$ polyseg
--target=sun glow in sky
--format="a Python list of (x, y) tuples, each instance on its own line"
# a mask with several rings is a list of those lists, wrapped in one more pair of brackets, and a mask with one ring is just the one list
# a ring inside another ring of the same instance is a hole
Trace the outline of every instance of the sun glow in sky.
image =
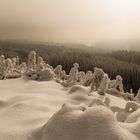
[(72, 42), (89, 43), (98, 42), (106, 40), (131, 39), (140, 39), (140, 0), (0, 0), (0, 38), (5, 39), (9, 38), (22, 39), (36, 40), (40, 41), (63, 42)]

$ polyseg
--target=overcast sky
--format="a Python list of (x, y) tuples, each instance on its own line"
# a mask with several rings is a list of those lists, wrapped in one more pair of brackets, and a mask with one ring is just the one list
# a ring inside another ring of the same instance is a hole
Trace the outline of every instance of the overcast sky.
[(70, 42), (91, 43), (98, 42), (106, 40), (131, 39), (140, 39), (140, 0), (0, 0), (0, 38), (5, 39), (9, 39), (13, 38), (18, 39), (24, 39), (41, 41), (62, 42)]

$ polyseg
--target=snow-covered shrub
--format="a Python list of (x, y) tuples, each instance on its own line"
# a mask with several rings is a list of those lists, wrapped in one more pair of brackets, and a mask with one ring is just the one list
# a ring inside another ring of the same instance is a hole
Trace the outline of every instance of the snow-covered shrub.
[(35, 74), (32, 74), (30, 78), (32, 79), (30, 80), (39, 80), (39, 75), (37, 73), (33, 73)]
[(114, 88), (114, 85), (116, 81), (115, 79), (111, 80), (109, 82), (108, 88)]
[(56, 79), (59, 80), (61, 79), (62, 71), (62, 67), (63, 66), (59, 65), (54, 69), (55, 76), (56, 74)]
[(21, 74), (24, 74), (26, 72), (27, 68), (26, 62), (22, 62), (19, 66), (19, 70)]
[(101, 79), (101, 83), (100, 86), (98, 90), (98, 94), (103, 95), (104, 95), (106, 91), (108, 88), (109, 79), (107, 74), (104, 74), (104, 76), (102, 80)]
[(81, 85), (82, 84), (85, 78), (85, 72), (84, 71), (80, 71), (78, 74), (78, 83), (79, 81)]
[(5, 61), (5, 57), (6, 56), (2, 55), (0, 57), (0, 63), (3, 63)]
[(13, 78), (17, 78), (21, 77), (21, 75), (20, 71), (16, 68), (14, 68), (12, 60), (9, 58), (8, 57), (5, 61), (5, 65), (4, 78), (8, 78), (6, 79)]
[(44, 61), (44, 64), (45, 68), (49, 68), (53, 70), (53, 66), (51, 66)]
[(17, 64), (17, 59), (18, 58), (15, 57), (11, 58), (13, 64), (13, 68), (16, 68)]
[(136, 96), (136, 100), (137, 98), (140, 103), (140, 89), (139, 89)]
[(18, 67), (20, 63), (19, 60), (19, 56), (17, 56), (16, 59), (16, 67)]
[(110, 88), (106, 90), (106, 93), (119, 97), (123, 96), (122, 95), (116, 88)]
[(100, 68), (95, 67), (94, 70), (93, 76), (93, 80), (91, 84), (91, 93), (95, 88), (95, 90), (99, 90), (98, 89), (100, 86), (101, 82), (104, 77), (104, 71)]
[(78, 74), (79, 70), (78, 71), (79, 65), (78, 63), (74, 63), (73, 65), (73, 69), (72, 67), (69, 73), (69, 77), (67, 81), (68, 84), (75, 84), (77, 82), (78, 78)]
[(0, 57), (0, 79), (4, 79), (5, 77), (5, 71), (6, 67), (5, 62), (5, 57), (6, 56), (2, 55)]
[(40, 81), (49, 81), (54, 79), (55, 75), (53, 71), (51, 70), (53, 69), (47, 68), (43, 71), (39, 71), (36, 73), (38, 77), (37, 80)]
[(47, 68), (45, 70), (41, 71), (30, 71), (27, 73), (26, 74), (29, 78), (33, 80), (44, 81), (49, 81), (54, 79), (55, 77), (55, 75), (53, 71), (51, 70), (53, 69)]
[(116, 79), (114, 83), (113, 88), (115, 88), (119, 90), (120, 92), (124, 92), (123, 87), (123, 81), (122, 83), (123, 80), (121, 76), (119, 74), (118, 76), (117, 74)]
[(120, 93), (122, 97), (126, 100), (133, 101), (137, 101), (135, 97), (134, 98), (134, 94), (128, 93), (129, 92), (125, 93)]
[(44, 61), (42, 57), (40, 55), (37, 60), (37, 62), (36, 67), (37, 71), (41, 71), (45, 70)]
[(133, 94), (133, 89), (130, 89), (130, 94)]
[(7, 58), (5, 62), (5, 70), (6, 78), (8, 75), (12, 75), (13, 73), (13, 69), (14, 69), (12, 61), (10, 58)]
[(29, 54), (27, 66), (27, 72), (36, 70), (36, 52), (35, 51), (31, 51)]
[(86, 86), (90, 86), (91, 83), (93, 79), (93, 75), (92, 71), (87, 71), (87, 72), (83, 81), (83, 85)]
[(67, 80), (67, 77), (66, 72), (67, 71), (63, 70), (62, 69), (61, 78), (62, 81)]

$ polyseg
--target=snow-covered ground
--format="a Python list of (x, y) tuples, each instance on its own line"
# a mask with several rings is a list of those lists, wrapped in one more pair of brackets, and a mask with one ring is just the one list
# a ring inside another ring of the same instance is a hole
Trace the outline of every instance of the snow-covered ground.
[[(17, 79), (1, 80), (0, 83), (0, 140), (140, 140), (140, 122), (138, 118), (136, 122), (130, 123), (121, 123), (116, 120), (115, 116), (111, 110), (104, 106), (101, 106), (93, 103), (92, 108), (87, 106), (95, 99), (100, 99), (104, 101), (107, 96), (111, 101), (111, 106), (117, 106), (121, 108), (125, 108), (126, 100), (110, 95), (106, 94), (105, 97), (97, 94), (96, 92), (92, 92), (91, 96), (88, 95), (89, 88), (81, 86), (75, 86), (71, 88), (65, 88), (60, 84), (53, 81), (45, 81), (41, 82), (29, 80), (23, 77)], [(137, 116), (137, 118), (140, 117), (140, 111)]]

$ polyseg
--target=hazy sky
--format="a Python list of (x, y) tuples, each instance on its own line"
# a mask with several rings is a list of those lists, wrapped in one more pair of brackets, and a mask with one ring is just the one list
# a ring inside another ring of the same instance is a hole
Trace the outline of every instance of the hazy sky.
[(6, 39), (7, 38), (13, 38), (33, 40), (43, 41), (60, 42), (71, 42), (92, 43), (98, 41), (108, 40), (123, 39), (140, 39), (140, 0), (0, 0), (0, 38)]

